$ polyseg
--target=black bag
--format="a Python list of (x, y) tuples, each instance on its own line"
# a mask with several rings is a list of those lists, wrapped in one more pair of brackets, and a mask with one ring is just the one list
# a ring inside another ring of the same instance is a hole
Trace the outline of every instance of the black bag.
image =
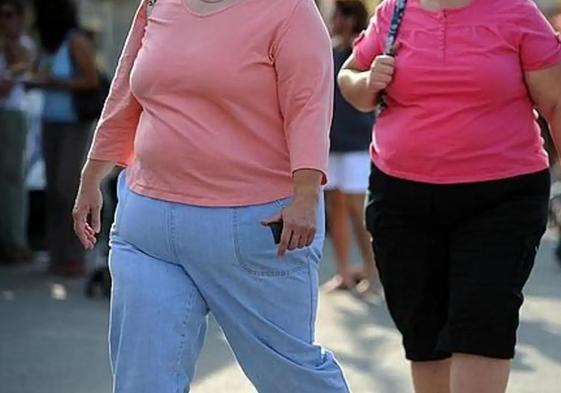
[[(396, 52), (396, 43), (399, 30), (407, 4), (407, 0), (396, 0), (389, 31), (385, 41), (384, 55), (395, 56)], [(383, 91), (378, 94), (375, 112), (376, 119), (378, 118), (387, 106), (386, 95), (385, 91)]]
[(80, 122), (90, 122), (99, 118), (101, 114), (106, 99), (109, 93), (110, 85), (110, 81), (106, 75), (98, 71), (99, 86), (95, 89), (89, 90), (73, 91), (73, 102), (74, 108), (79, 118)]
[[(76, 90), (72, 92), (73, 98), (73, 105), (80, 122), (91, 122), (97, 120), (100, 116), (110, 89), (111, 81), (105, 74), (98, 70), (97, 71), (99, 83), (97, 88), (89, 90)], [(76, 72), (78, 72), (78, 68), (73, 53), (70, 54), (71, 62)]]

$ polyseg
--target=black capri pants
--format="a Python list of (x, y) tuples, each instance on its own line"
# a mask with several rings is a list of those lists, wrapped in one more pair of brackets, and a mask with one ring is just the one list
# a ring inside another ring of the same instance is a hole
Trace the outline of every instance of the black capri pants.
[(533, 266), (538, 246), (547, 224), (550, 178), (548, 170), (496, 181), (446, 185), (427, 184), (399, 179), (388, 175), (373, 166), (370, 178), (370, 190), (366, 212), (367, 227), (373, 238), (373, 247), (388, 306), (393, 319), (402, 335), (407, 359), (414, 361), (446, 360), (453, 353), (462, 353), (502, 359), (513, 358), (519, 319), (519, 310), (523, 302), (522, 290)]

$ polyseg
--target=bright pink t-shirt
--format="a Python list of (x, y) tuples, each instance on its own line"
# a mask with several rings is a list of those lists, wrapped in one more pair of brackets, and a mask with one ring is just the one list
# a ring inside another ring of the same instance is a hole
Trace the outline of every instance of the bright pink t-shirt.
[[(524, 81), (524, 72), (548, 68), (561, 62), (561, 45), (552, 28), (531, 0), (474, 0), (466, 7), (433, 13), (421, 7), (420, 0), (409, 0), (398, 36), (398, 46), (394, 79), (388, 89), (388, 107), (376, 122), (371, 150), (373, 160), (380, 169), (392, 176), (416, 181), (445, 184), (495, 180), (543, 170), (548, 166), (548, 160), (533, 112), (533, 106)], [(357, 62), (365, 69), (369, 68), (374, 58), (382, 53), (396, 0), (386, 0), (378, 8), (369, 28), (357, 42), (354, 52)]]
[(265, 203), (294, 194), (292, 173), (299, 169), (313, 169), (326, 173), (333, 94), (333, 65), (329, 35), (313, 0), (238, 0), (217, 11), (202, 15), (188, 8), (185, 0), (157, 0), (148, 20), (145, 8), (139, 10), (127, 41), (106, 107), (98, 126), (89, 158), (128, 164), (128, 184), (135, 192), (155, 198), (200, 206), (235, 206)]

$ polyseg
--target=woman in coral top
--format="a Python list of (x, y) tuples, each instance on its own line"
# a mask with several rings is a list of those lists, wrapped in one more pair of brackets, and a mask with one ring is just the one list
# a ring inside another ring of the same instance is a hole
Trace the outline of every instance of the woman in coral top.
[(561, 142), (561, 45), (554, 31), (531, 0), (408, 0), (398, 35), (395, 58), (383, 55), (396, 0), (387, 0), (379, 6), (369, 27), (355, 45), (354, 52), (339, 75), (341, 89), (349, 101), (362, 110), (372, 110), (379, 92), (385, 89), (387, 107), (380, 115), (374, 130), (371, 151), (374, 167), (370, 181), (370, 197), (367, 209), (367, 225), (374, 237), (373, 244), (390, 311), (402, 335), (407, 358), (411, 361), (416, 393), (500, 393), (505, 391), (514, 350), (523, 288), (529, 276), (547, 219), (549, 187), (548, 160), (533, 112), (535, 104), (551, 123), (557, 146)]
[[(329, 36), (313, 0), (157, 0), (148, 17), (146, 2), (141, 5), (130, 33), (84, 170), (74, 213), (76, 231), (86, 248), (92, 247), (100, 227), (100, 182), (115, 165), (128, 166), (119, 181), (119, 203), (112, 233), (110, 265), (113, 281), (110, 336), (115, 393), (173, 393), (188, 390), (205, 335), (209, 311), (216, 317), (242, 367), (259, 392), (347, 393), (348, 389), (341, 370), (332, 354), (314, 343), (318, 287), (318, 268), (324, 235), (324, 224), (321, 185), (325, 181), (333, 90), (333, 69)], [(280, 221), (284, 225), (278, 246), (269, 226)]]

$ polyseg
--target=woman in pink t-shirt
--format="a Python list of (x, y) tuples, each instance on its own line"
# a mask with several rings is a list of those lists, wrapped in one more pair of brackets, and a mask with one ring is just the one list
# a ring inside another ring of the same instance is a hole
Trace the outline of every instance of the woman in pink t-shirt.
[(554, 141), (561, 143), (561, 46), (552, 28), (531, 0), (408, 0), (398, 34), (395, 57), (385, 56), (385, 45), (397, 0), (387, 0), (379, 6), (369, 27), (357, 41), (353, 54), (339, 75), (339, 83), (346, 98), (360, 110), (371, 111), (381, 91), (385, 90), (386, 108), (377, 119), (371, 149), (373, 164), (366, 224), (374, 239), (373, 245), (390, 312), (402, 334), (407, 358), (413, 362), (412, 371), (417, 393), (451, 392), (456, 393), (497, 393), (505, 391), (515, 345), (523, 287), (528, 278), (547, 219), (549, 187), (548, 161), (533, 113), (535, 104), (551, 123)]
[(119, 202), (111, 237), (110, 265), (112, 280), (110, 339), (115, 393), (172, 393), (188, 391), (206, 332), (207, 316), (212, 311), (247, 376), (259, 392), (349, 393), (345, 379), (333, 355), (315, 343), (315, 324), (318, 295), (318, 267), (325, 230), (320, 185), (325, 181), (334, 81), (330, 39), (313, 0), (153, 0), (150, 17), (144, 0), (127, 40), (107, 103), (98, 126), (88, 160), (84, 168), (74, 213), (76, 233), (87, 248), (93, 247), (99, 227), (100, 181), (116, 164), (128, 167), (119, 177)]

